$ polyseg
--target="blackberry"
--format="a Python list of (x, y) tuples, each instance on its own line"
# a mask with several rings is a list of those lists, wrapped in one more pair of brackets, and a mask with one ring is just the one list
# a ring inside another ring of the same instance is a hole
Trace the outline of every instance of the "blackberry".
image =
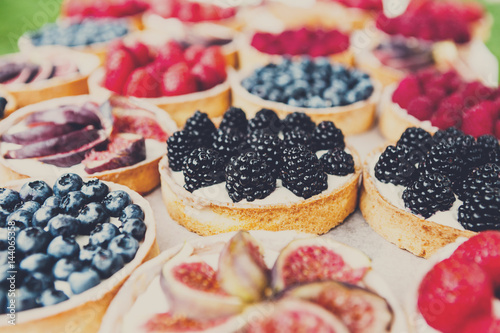
[(405, 130), (398, 141), (396, 146), (404, 146), (411, 149), (417, 149), (421, 151), (426, 152), (430, 149), (433, 140), (431, 134), (421, 128), (414, 127), (410, 127)]
[(303, 129), (296, 128), (295, 129), (287, 131), (284, 134), (284, 139), (283, 139), (285, 147), (289, 147), (293, 146), (302, 145), (306, 146), (309, 150), (311, 147), (311, 134), (302, 130)]
[(299, 129), (307, 133), (312, 133), (316, 125), (306, 113), (300, 112), (295, 112), (289, 114), (283, 119), (284, 131), (294, 130), (295, 129)]
[(167, 143), (167, 155), (169, 162), (170, 168), (174, 171), (181, 171), (184, 160), (186, 156), (190, 154), (193, 150), (199, 146), (199, 142), (197, 138), (192, 133), (185, 131), (178, 131), (168, 138)]
[(482, 191), (487, 187), (500, 188), (500, 167), (496, 164), (489, 163), (482, 166), (478, 167), (473, 170), (469, 174), (463, 181), (459, 182), (454, 186), (455, 192), (459, 198), (463, 201)]
[(259, 199), (263, 199), (273, 192), (276, 187), (276, 179), (273, 175), (272, 169), (262, 157), (256, 152), (246, 152), (232, 158), (225, 168), (226, 186), (229, 196), (234, 202), (238, 202), (242, 200), (246, 200), (250, 202)]
[(182, 170), (183, 170), (185, 182), (184, 188), (190, 192), (192, 192), (197, 189), (219, 183), (224, 181), (224, 161), (215, 150), (208, 148), (197, 148), (190, 153), (185, 159)]
[(454, 141), (459, 137), (463, 136), (464, 134), (462, 131), (454, 127), (451, 127), (444, 130), (439, 130), (434, 134), (433, 139), (435, 143), (439, 143), (444, 142), (452, 143)]
[(425, 218), (428, 218), (438, 211), (444, 211), (449, 210), (454, 203), (455, 199), (449, 178), (440, 174), (422, 174), (418, 179), (407, 187), (403, 192), (403, 200), (406, 208), (410, 209), (412, 213), (421, 215)]
[(234, 107), (230, 107), (225, 113), (221, 122), (219, 126), (219, 129), (234, 131), (237, 131), (245, 135), (247, 132), (248, 121), (245, 113), (242, 109)]
[(252, 132), (259, 129), (269, 129), (272, 133), (277, 134), (282, 130), (283, 126), (280, 119), (274, 111), (267, 109), (262, 109), (256, 113), (255, 117), (248, 121), (248, 132)]
[(480, 231), (492, 229), (500, 230), (500, 192), (498, 188), (485, 188), (483, 191), (465, 200), (465, 202), (459, 207), (458, 216), (458, 220), (462, 225), (466, 229), (474, 231)]
[(375, 177), (380, 181), (384, 183), (391, 183), (397, 185), (407, 185), (413, 181), (418, 177), (419, 170), (418, 170), (415, 156), (418, 156), (418, 152), (414, 150), (411, 150), (403, 146), (388, 146), (380, 156), (375, 166)]
[(350, 174), (354, 172), (354, 161), (352, 155), (346, 152), (340, 148), (336, 148), (329, 151), (321, 156), (320, 161), (323, 167), (324, 171), (328, 174), (333, 175), (344, 176)]
[(243, 137), (235, 133), (230, 131), (225, 131), (220, 129), (212, 133), (212, 148), (219, 153), (219, 155), (223, 158), (225, 162), (228, 162), (231, 157), (239, 154), (243, 150), (247, 147), (246, 143)]
[(209, 119), (207, 114), (199, 111), (196, 111), (186, 122), (184, 127), (184, 131), (190, 132), (195, 136), (196, 136), (201, 146), (209, 147), (211, 142), (211, 134), (216, 130), (215, 126), (211, 120)]
[(488, 153), (487, 161), (488, 161), (495, 164), (500, 165), (500, 148), (498, 148), (493, 150)]
[(342, 131), (335, 126), (333, 122), (329, 121), (323, 121), (317, 125), (312, 134), (312, 144), (315, 151), (333, 149), (337, 147), (341, 148), (345, 148), (344, 137)]
[(315, 153), (314, 153), (303, 146), (298, 146), (285, 149), (282, 158), (281, 178), (284, 186), (296, 195), (307, 199), (322, 192), (328, 188), (327, 175), (324, 171), (320, 162)]
[(483, 135), (477, 138), (477, 144), (481, 150), (482, 158), (482, 163), (486, 163), (492, 160), (489, 159), (489, 154), (493, 151), (497, 150), (500, 148), (499, 146), (498, 139), (495, 137), (491, 135)]
[(464, 171), (473, 168), (482, 164), (483, 156), (483, 152), (482, 148), (477, 145), (475, 138), (469, 135), (465, 135), (457, 138), (455, 140), (452, 144), (453, 147), (457, 149), (457, 154), (463, 158), (464, 162)]
[(438, 173), (448, 177), (453, 182), (460, 180), (463, 176), (463, 174), (466, 170), (464, 159), (459, 154), (456, 148), (453, 144), (444, 141), (433, 146), (429, 151), (424, 162), (424, 171), (427, 173)]
[(252, 133), (248, 140), (249, 145), (251, 149), (259, 153), (260, 155), (266, 162), (271, 169), (274, 177), (279, 178), (281, 157), (281, 153), (283, 148), (283, 142), (278, 136), (270, 134), (264, 131), (259, 131)]

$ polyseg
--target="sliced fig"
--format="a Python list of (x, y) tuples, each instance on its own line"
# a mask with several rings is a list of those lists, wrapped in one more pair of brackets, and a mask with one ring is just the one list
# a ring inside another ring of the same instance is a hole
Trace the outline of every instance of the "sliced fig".
[(321, 237), (319, 238), (310, 238), (298, 239), (291, 242), (282, 250), (272, 270), (272, 283), (274, 291), (278, 291), (295, 284), (328, 280), (333, 280), (351, 283), (357, 283), (362, 279), (371, 266), (370, 260), (365, 254), (358, 250), (338, 242), (328, 237)]
[(51, 78), (55, 75), (56, 67), (50, 63), (46, 63), (42, 65), (41, 64), (39, 72), (36, 75), (31, 82), (37, 82), (46, 80)]
[(58, 124), (49, 123), (37, 126), (19, 132), (2, 134), (1, 141), (23, 145), (34, 143), (57, 137), (71, 132), (75, 130), (75, 126), (68, 124)]
[(11, 80), (16, 77), (20, 74), (24, 66), (24, 65), (20, 63), (10, 62), (3, 62), (5, 63), (0, 63), (0, 83), (4, 84), (10, 80)]
[(231, 318), (226, 318), (202, 321), (187, 318), (183, 316), (175, 315), (169, 312), (165, 313), (156, 314), (145, 323), (142, 327), (145, 332), (207, 332), (207, 330), (211, 329), (215, 332), (222, 332), (224, 331), (221, 326), (227, 323)]
[(244, 305), (240, 298), (227, 294), (219, 285), (216, 276), (216, 272), (205, 262), (195, 255), (192, 255), (194, 249), (187, 243), (181, 250), (181, 251), (166, 263), (162, 269), (160, 280), (162, 288), (170, 302), (171, 313), (202, 321), (229, 317), (241, 312)]
[(352, 333), (390, 332), (393, 320), (393, 313), (392, 309), (386, 300), (373, 292), (361, 287), (340, 282), (332, 281), (325, 281), (321, 282), (311, 283), (295, 287), (285, 291), (282, 297), (292, 297), (307, 300), (321, 306), (335, 315), (342, 320)]
[(103, 151), (98, 151), (94, 150), (89, 153), (82, 162), (85, 167), (85, 171), (89, 174), (130, 166), (140, 162), (146, 159), (146, 149), (145, 140), (142, 136), (135, 134), (123, 133), (121, 134), (117, 134), (111, 137), (107, 150)]
[(255, 239), (247, 231), (240, 231), (227, 242), (220, 255), (217, 276), (218, 281), (222, 289), (229, 294), (237, 296), (247, 302), (254, 302), (262, 299), (269, 284), (270, 280), (270, 273), (268, 268), (265, 263), (261, 248)]
[(15, 159), (20, 159), (36, 157), (48, 156), (71, 151), (79, 149), (79, 148), (99, 139), (103, 131), (95, 129), (92, 125), (85, 128), (57, 137), (26, 145), (16, 150), (8, 150), (4, 158)]
[(146, 110), (136, 109), (124, 109), (116, 106), (113, 110), (113, 131), (120, 133), (135, 133), (140, 135), (147, 139), (152, 139), (163, 142), (167, 140), (168, 136), (167, 134), (158, 123), (156, 119), (152, 113)]
[(31, 125), (40, 123), (73, 124), (78, 124), (83, 126), (92, 125), (96, 128), (101, 128), (101, 121), (96, 112), (98, 112), (98, 106), (94, 103), (88, 102), (81, 106), (73, 105), (66, 105), (51, 109), (37, 112), (31, 114), (24, 119), (24, 121), (27, 125)]
[(290, 332), (313, 333), (321, 332), (324, 333), (348, 333), (349, 331), (342, 321), (330, 312), (317, 305), (310, 302), (291, 298), (287, 298), (273, 303), (261, 303), (246, 309), (242, 316), (247, 323), (239, 332), (252, 333), (257, 332), (261, 333)]
[(28, 83), (38, 74), (39, 70), (39, 66), (34, 64), (32, 64), (26, 63), (28, 64), (24, 64), (24, 67), (16, 77), (4, 82), (6, 84), (11, 84)]
[(65, 76), (79, 72), (79, 68), (75, 62), (69, 59), (57, 59), (56, 62), (55, 67), (55, 71), (54, 76)]

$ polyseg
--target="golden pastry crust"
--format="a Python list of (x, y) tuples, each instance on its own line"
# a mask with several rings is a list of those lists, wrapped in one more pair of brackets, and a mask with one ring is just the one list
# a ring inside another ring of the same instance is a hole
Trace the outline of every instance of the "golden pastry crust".
[(383, 148), (379, 148), (372, 152), (367, 158), (364, 164), (363, 171), (363, 184), (361, 190), (359, 206), (364, 218), (371, 227), (379, 234), (387, 240), (401, 248), (421, 257), (428, 258), (438, 250), (444, 246), (455, 241), (459, 237), (472, 237), (476, 232), (465, 230), (460, 230), (420, 218), (415, 215), (396, 207), (387, 201), (378, 191), (369, 170), (369, 162), (374, 155), (381, 152)]

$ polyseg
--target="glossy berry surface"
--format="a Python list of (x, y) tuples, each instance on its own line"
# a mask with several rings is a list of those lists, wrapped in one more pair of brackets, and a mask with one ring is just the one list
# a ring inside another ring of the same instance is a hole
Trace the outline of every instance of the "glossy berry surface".
[(103, 199), (108, 194), (109, 190), (107, 185), (98, 179), (92, 179), (88, 181), (83, 183), (81, 189), (81, 193), (83, 193), (87, 200), (88, 201), (99, 201)]
[(86, 269), (86, 270), (74, 272), (69, 275), (68, 280), (71, 289), (74, 294), (79, 294), (99, 284), (100, 280), (99, 274), (94, 270), (90, 269)]
[(127, 220), (123, 221), (123, 230), (122, 228), (123, 233), (127, 234), (139, 241), (143, 241), (146, 231), (147, 227), (142, 219), (134, 218), (128, 218)]
[(57, 304), (69, 299), (69, 297), (62, 291), (54, 289), (49, 289), (42, 292), (42, 293), (39, 301), (41, 306), (48, 306)]
[(139, 219), (144, 220), (145, 216), (144, 212), (140, 206), (136, 204), (131, 204), (127, 206), (126, 206), (123, 211), (119, 218), (120, 221), (123, 222), (128, 219), (131, 218), (135, 218)]
[(139, 247), (139, 243), (136, 239), (129, 235), (121, 234), (112, 239), (108, 245), (108, 249), (114, 253), (120, 255), (126, 263), (130, 262), (134, 257)]
[(416, 163), (415, 156), (420, 157), (420, 154), (403, 146), (388, 146), (380, 156), (375, 166), (375, 177), (380, 181), (384, 183), (391, 183), (397, 185), (406, 185), (412, 182), (418, 175)]
[(79, 246), (75, 239), (71, 237), (57, 236), (49, 244), (47, 250), (47, 254), (48, 254), (56, 258), (73, 258), (78, 256), (79, 252)]
[(63, 281), (67, 280), (70, 274), (76, 271), (80, 271), (83, 266), (82, 262), (74, 258), (60, 258), (55, 264), (52, 269), (53, 276), (57, 279)]
[(60, 235), (65, 237), (69, 236), (73, 236), (77, 234), (80, 228), (80, 221), (76, 218), (72, 216), (68, 215), (60, 214), (50, 219), (48, 223), (48, 229), (51, 234), (55, 237)]
[(184, 160), (191, 152), (193, 150), (199, 146), (199, 142), (195, 136), (195, 135), (187, 131), (178, 131), (168, 138), (167, 143), (167, 154), (170, 168), (175, 171), (181, 171), (183, 166)]
[(15, 207), (17, 205), (22, 202), (19, 194), (18, 192), (11, 189), (2, 188), (1, 190), (0, 188), (0, 206), (5, 209), (9, 211), (12, 211)]
[(43, 181), (33, 181), (24, 184), (19, 191), (20, 197), (23, 201), (30, 201), (32, 200), (37, 202), (42, 205), (43, 203), (48, 197), (52, 195), (52, 190), (48, 184)]
[(106, 248), (108, 244), (116, 235), (120, 234), (119, 229), (113, 224), (109, 223), (105, 223), (100, 225), (97, 225), (94, 229), (90, 234), (90, 244), (100, 246)]
[(80, 210), (86, 203), (86, 197), (82, 192), (78, 191), (71, 191), (64, 196), (61, 201), (60, 206), (62, 213), (71, 215), (76, 216)]
[(111, 191), (103, 200), (102, 203), (109, 215), (113, 217), (119, 217), (123, 209), (131, 203), (131, 199), (128, 193), (122, 190)]
[(78, 191), (81, 189), (83, 182), (82, 178), (78, 175), (73, 173), (67, 173), (58, 178), (55, 183), (53, 187), (53, 191), (56, 196), (62, 197), (66, 196), (70, 192), (74, 191)]
[(184, 161), (182, 169), (184, 174), (185, 184), (184, 188), (189, 191), (192, 192), (197, 189), (219, 183), (224, 181), (224, 176), (223, 172), (224, 168), (224, 158), (220, 156), (218, 152), (213, 149), (208, 148), (197, 148), (188, 155)]
[(106, 223), (110, 221), (110, 217), (107, 211), (101, 203), (91, 202), (83, 207), (80, 211), (77, 217), (80, 223), (80, 233), (85, 234), (89, 234), (98, 224), (102, 224)]
[(124, 262), (122, 256), (113, 252), (109, 250), (100, 249), (94, 256), (91, 263), (91, 267), (99, 274), (101, 278), (108, 278), (119, 270), (124, 266)]
[(336, 149), (330, 150), (324, 154), (320, 157), (320, 161), (323, 168), (326, 173), (331, 175), (344, 176), (352, 173), (356, 170), (354, 169), (355, 164), (352, 155), (339, 148), (334, 148)]
[(27, 255), (40, 252), (44, 252), (52, 239), (52, 235), (45, 231), (41, 228), (37, 227), (29, 227), (22, 230), (18, 233), (16, 237), (17, 249), (21, 252)]

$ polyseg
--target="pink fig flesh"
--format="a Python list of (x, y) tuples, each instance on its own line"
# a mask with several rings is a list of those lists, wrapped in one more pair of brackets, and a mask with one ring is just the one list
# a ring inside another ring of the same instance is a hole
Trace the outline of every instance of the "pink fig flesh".
[(24, 122), (28, 125), (43, 123), (69, 124), (78, 124), (83, 126), (92, 125), (97, 128), (101, 128), (101, 120), (97, 114), (98, 110), (98, 106), (94, 103), (88, 102), (81, 106), (73, 105), (65, 105), (57, 108), (36, 112), (31, 114), (25, 118)]
[(49, 123), (30, 128), (26, 130), (9, 134), (9, 132), (1, 136), (1, 140), (5, 142), (18, 144), (23, 145), (31, 144), (53, 138), (58, 137), (71, 132), (75, 130), (75, 126), (68, 124), (57, 124)]
[(181, 316), (170, 313), (164, 313), (156, 314), (143, 325), (144, 332), (192, 332), (203, 331), (207, 329), (214, 328), (223, 324), (228, 321), (228, 318), (202, 321)]

